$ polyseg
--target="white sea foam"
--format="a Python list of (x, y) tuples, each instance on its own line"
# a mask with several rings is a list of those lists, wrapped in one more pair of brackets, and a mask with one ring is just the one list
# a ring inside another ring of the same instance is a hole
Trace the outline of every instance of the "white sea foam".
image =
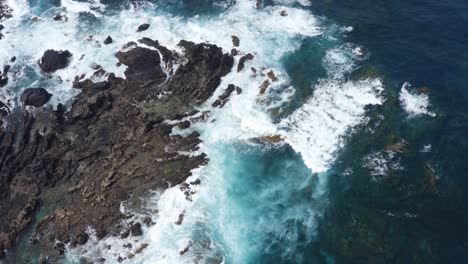
[(97, 0), (91, 0), (87, 2), (81, 2), (70, 0), (61, 0), (61, 6), (65, 8), (68, 12), (77, 13), (90, 13), (97, 17), (101, 17), (102, 15), (102, 11), (104, 11), (105, 7), (106, 6), (102, 4)]
[(289, 117), (281, 122), (286, 140), (295, 150), (301, 154), (306, 165), (314, 172), (325, 172), (336, 157), (338, 152), (344, 145), (346, 140), (353, 131), (354, 127), (365, 121), (365, 107), (369, 105), (379, 105), (383, 103), (383, 98), (381, 94), (384, 88), (382, 82), (378, 79), (370, 79), (355, 81), (346, 80), (345, 75), (349, 73), (354, 69), (357, 58), (352, 45), (347, 44), (327, 51), (323, 63), (328, 72), (329, 78), (320, 81), (314, 88), (314, 94), (306, 103)]
[(429, 95), (422, 93), (419, 94), (411, 90), (411, 83), (405, 82), (402, 87), (400, 91), (399, 97), (400, 103), (403, 109), (408, 113), (409, 117), (414, 117), (422, 115), (428, 115), (434, 117), (437, 115), (435, 113), (429, 110), (430, 106)]
[(432, 150), (432, 145), (430, 144), (426, 144), (428, 145), (424, 145), (420, 150), (420, 152), (427, 153), (427, 152), (431, 152)]
[(282, 125), (285, 129), (285, 137), (287, 142), (296, 150), (301, 154), (307, 166), (314, 172), (322, 172), (326, 171), (334, 160), (339, 150), (344, 146), (346, 138), (352, 133), (354, 127), (364, 121), (366, 105), (380, 105), (383, 101), (380, 94), (384, 89), (380, 80), (376, 79), (374, 80), (365, 80), (353, 82), (344, 82), (340, 80), (322, 80), (315, 88), (313, 97), (287, 119), (282, 122)]
[[(117, 60), (114, 55), (116, 46), (111, 44), (110, 47), (102, 48), (100, 42), (106, 37), (101, 35), (90, 37), (93, 33), (92, 29), (80, 24), (80, 13), (89, 12), (96, 15), (98, 11), (93, 11), (99, 8), (104, 9), (98, 2), (89, 3), (77, 2), (69, 0), (62, 3), (67, 6), (63, 9), (57, 9), (68, 18), (67, 22), (53, 21), (51, 17), (39, 17), (35, 21), (31, 20), (34, 15), (27, 5), (20, 0), (16, 6), (20, 6), (15, 17), (6, 23), (7, 33), (0, 43), (0, 61), (7, 63), (11, 57), (16, 56), (17, 60), (12, 66), (9, 76), (10, 81), (3, 91), (3, 96), (11, 90), (20, 90), (35, 85), (41, 85), (54, 95), (50, 104), (55, 105), (60, 102), (65, 102), (73, 97), (78, 92), (71, 87), (75, 77), (85, 74), (85, 78), (92, 78), (93, 70), (89, 67), (98, 63), (102, 65), (105, 70), (113, 72), (122, 77), (124, 68), (116, 66)], [(50, 78), (44, 78), (37, 64), (43, 53), (47, 49), (63, 50), (67, 49), (74, 55), (68, 68), (59, 70), (52, 74)], [(50, 16), (50, 13), (44, 14)]]
[(375, 177), (383, 177), (388, 176), (388, 173), (394, 171), (399, 171), (404, 170), (400, 162), (400, 159), (395, 151), (381, 151), (379, 152), (374, 152), (366, 156), (363, 161), (363, 166), (368, 169), (371, 175)]
[(303, 6), (308, 7), (306, 6), (311, 6), (312, 4), (310, 0), (274, 0), (274, 1), (276, 4), (289, 5), (291, 4), (298, 3)]

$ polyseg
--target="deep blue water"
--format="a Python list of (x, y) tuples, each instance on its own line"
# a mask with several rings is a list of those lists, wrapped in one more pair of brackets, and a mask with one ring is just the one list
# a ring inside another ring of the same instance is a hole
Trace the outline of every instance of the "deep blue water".
[[(395, 108), (389, 108), (388, 119), (376, 138), (356, 138), (342, 158), (344, 166), (359, 167), (354, 157), (379, 146), (390, 133), (407, 139), (410, 143), (410, 152), (402, 160), (406, 170), (384, 181), (371, 182), (366, 172), (357, 170), (349, 177), (338, 176), (331, 178), (330, 191), (332, 201), (322, 225), (321, 241), (330, 253), (336, 257), (338, 263), (460, 263), (468, 258), (467, 204), (468, 134), (468, 55), (467, 51), (468, 33), (465, 28), (468, 23), (468, 2), (464, 1), (318, 1), (311, 7), (314, 12), (355, 28), (349, 37), (351, 41), (365, 46), (372, 54), (369, 63), (383, 73), (391, 89), (398, 91), (405, 80), (416, 86), (428, 86), (431, 90), (431, 101), (440, 114), (435, 120), (408, 120), (400, 117)], [(431, 164), (439, 177), (435, 188), (427, 187), (427, 164)], [(387, 211), (415, 213), (415, 218), (387, 216)], [(421, 144), (432, 144), (432, 151), (428, 153), (417, 152)]]

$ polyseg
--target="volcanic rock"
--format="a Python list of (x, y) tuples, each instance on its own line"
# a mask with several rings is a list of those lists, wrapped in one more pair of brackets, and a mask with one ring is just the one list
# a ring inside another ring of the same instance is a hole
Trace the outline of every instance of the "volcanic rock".
[(190, 121), (187, 120), (182, 122), (177, 125), (179, 129), (185, 129), (189, 128), (191, 124)]
[(130, 232), (132, 236), (141, 236), (143, 233), (141, 228), (141, 224), (140, 223), (137, 223), (133, 224), (130, 228)]
[(216, 101), (212, 104), (212, 107), (220, 107), (222, 108), (229, 99), (230, 96), (235, 90), (240, 89), (240, 88), (232, 84), (229, 84), (227, 88), (225, 89), (224, 93), (220, 95)]
[(68, 17), (64, 15), (58, 14), (54, 16), (53, 19), (55, 21), (67, 21), (68, 19)]
[[(9, 107), (4, 103), (0, 101), (0, 114), (2, 117), (7, 116), (11, 112)], [(1, 121), (0, 123), (1, 125)]]
[(106, 45), (111, 44), (113, 42), (113, 38), (112, 40), (111, 36), (108, 36), (104, 41), (103, 43)]
[(239, 60), (238, 66), (237, 69), (238, 73), (239, 72), (244, 69), (245, 65), (245, 63), (247, 60), (251, 60), (255, 57), (250, 53), (249, 53), (245, 55)]
[(264, 94), (267, 88), (269, 87), (270, 83), (268, 80), (266, 80), (263, 82), (262, 83), (259, 88), (260, 90), (259, 94), (260, 92), (260, 94)]
[(146, 24), (142, 24), (137, 28), (137, 32), (139, 32), (147, 30), (150, 26), (150, 24), (144, 23)]
[(7, 75), (11, 67), (11, 66), (7, 64), (7, 65), (4, 66), (3, 70), (2, 75), (5, 76)]
[(231, 36), (232, 40), (233, 46), (238, 47), (240, 44), (240, 39), (236, 36)]
[(27, 105), (36, 107), (40, 107), (44, 105), (44, 104), (48, 102), (52, 95), (52, 94), (48, 93), (44, 88), (28, 88), (23, 91), (23, 92), (20, 99), (23, 104), (23, 105)]
[(67, 67), (72, 56), (72, 52), (71, 54), (68, 50), (61, 51), (63, 50), (58, 51), (52, 50), (49, 50), (45, 51), (40, 61), (38, 62), (39, 66), (43, 72), (48, 73), (52, 73), (56, 71), (57, 70), (62, 69)]
[(278, 81), (278, 79), (273, 71), (274, 70), (270, 70), (267, 74), (268, 77), (274, 82)]

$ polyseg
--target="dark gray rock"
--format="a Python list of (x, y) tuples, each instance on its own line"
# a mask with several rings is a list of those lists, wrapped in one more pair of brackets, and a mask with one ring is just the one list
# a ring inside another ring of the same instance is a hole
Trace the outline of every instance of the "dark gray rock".
[(249, 53), (245, 55), (239, 60), (239, 61), (237, 69), (238, 72), (242, 71), (244, 69), (246, 61), (249, 60), (253, 60), (254, 56), (250, 53)]
[(5, 86), (8, 82), (8, 77), (4, 76), (0, 76), (0, 88)]
[(106, 45), (111, 44), (113, 42), (113, 38), (112, 40), (111, 36), (108, 36), (104, 41), (103, 43)]
[(148, 85), (154, 83), (160, 83), (164, 81), (167, 76), (163, 71), (160, 66), (161, 59), (157, 51), (144, 48), (140, 47), (137, 47), (125, 52), (118, 52), (116, 55), (120, 63), (128, 66), (125, 72), (126, 78), (131, 82), (138, 85)]
[(43, 106), (44, 104), (48, 102), (52, 95), (52, 94), (48, 93), (44, 88), (28, 88), (23, 91), (21, 98), (20, 98), (24, 106), (25, 105), (39, 107)]
[(130, 228), (130, 234), (133, 236), (140, 236), (144, 233), (143, 232), (141, 228), (141, 225), (138, 221), (137, 223), (134, 223)]
[(52, 73), (60, 69), (66, 68), (68, 65), (72, 56), (72, 53), (67, 50), (62, 51), (48, 50), (46, 51), (45, 51), (42, 57), (38, 63), (42, 71), (46, 73)]
[(232, 40), (233, 46), (238, 47), (239, 47), (240, 43), (240, 39), (236, 36), (231, 36)]
[(146, 23), (141, 25), (137, 28), (137, 32), (139, 32), (147, 30), (150, 26), (151, 25)]
[(212, 104), (212, 107), (218, 107), (222, 108), (227, 102), (229, 99), (229, 98), (234, 91), (240, 88), (232, 84), (229, 84), (227, 88), (225, 89), (224, 93), (220, 95), (216, 101)]

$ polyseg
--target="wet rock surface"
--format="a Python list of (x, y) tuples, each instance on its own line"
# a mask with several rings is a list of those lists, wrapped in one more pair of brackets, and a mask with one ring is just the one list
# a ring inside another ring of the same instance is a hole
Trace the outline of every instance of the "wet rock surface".
[(110, 44), (114, 41), (113, 40), (111, 36), (108, 36), (104, 41), (103, 43), (106, 45)]
[(228, 102), (229, 98), (234, 91), (239, 91), (236, 93), (240, 94), (241, 88), (236, 86), (232, 84), (229, 84), (227, 88), (225, 90), (212, 105), (212, 107), (219, 107), (221, 108)]
[[(39, 205), (45, 202), (54, 209), (39, 218), (33, 228), (32, 239), (51, 263), (57, 263), (66, 249), (65, 245), (75, 246), (87, 243), (89, 237), (86, 231), (91, 226), (95, 231), (98, 239), (108, 236), (119, 236), (124, 231), (118, 223), (126, 217), (120, 212), (120, 204), (131, 196), (138, 197), (150, 190), (162, 189), (182, 183), (191, 174), (191, 170), (207, 162), (206, 155), (192, 156), (181, 155), (178, 151), (189, 151), (198, 149), (199, 135), (196, 131), (186, 137), (169, 135), (174, 125), (167, 124), (164, 120), (179, 120), (190, 115), (195, 105), (203, 102), (212, 95), (221, 80), (232, 68), (233, 58), (216, 46), (182, 41), (178, 44), (185, 50), (183, 55), (177, 54), (159, 45), (152, 39), (139, 40), (157, 47), (160, 51), (136, 46), (136, 43), (130, 43), (128, 48), (115, 54), (119, 61), (127, 66), (125, 80), (110, 74), (107, 81), (97, 83), (87, 80), (75, 82), (74, 87), (81, 90), (67, 110), (60, 104), (56, 110), (49, 108), (5, 108), (0, 129), (0, 199), (5, 202), (0, 203), (0, 252), (13, 247), (18, 236), (31, 224)], [(37, 89), (26, 93), (24, 100), (38, 105), (51, 94)], [(166, 74), (168, 69), (161, 69), (161, 60), (168, 65), (180, 59), (185, 61), (171, 77)], [(129, 235), (139, 236), (142, 224), (136, 223), (130, 230)], [(170, 96), (160, 97), (163, 92), (170, 92)]]
[(23, 91), (23, 93), (20, 99), (25, 106), (27, 105), (36, 107), (40, 107), (44, 105), (44, 104), (48, 102), (52, 95), (52, 94), (48, 93), (44, 88), (28, 88)]
[(233, 46), (238, 47), (239, 47), (240, 43), (240, 39), (236, 36), (231, 36), (232, 40)]
[(52, 73), (60, 69), (66, 68), (67, 67), (72, 56), (72, 53), (67, 50), (62, 51), (62, 50), (58, 51), (54, 50), (48, 50), (46, 51), (45, 51), (42, 57), (38, 63), (42, 71), (46, 73)]
[(143, 24), (141, 25), (137, 28), (137, 32), (139, 32), (147, 30), (150, 26), (149, 24)]
[(249, 60), (253, 60), (254, 56), (250, 53), (247, 54), (240, 58), (237, 69), (238, 73), (239, 72), (243, 70), (245, 66), (245, 63)]

